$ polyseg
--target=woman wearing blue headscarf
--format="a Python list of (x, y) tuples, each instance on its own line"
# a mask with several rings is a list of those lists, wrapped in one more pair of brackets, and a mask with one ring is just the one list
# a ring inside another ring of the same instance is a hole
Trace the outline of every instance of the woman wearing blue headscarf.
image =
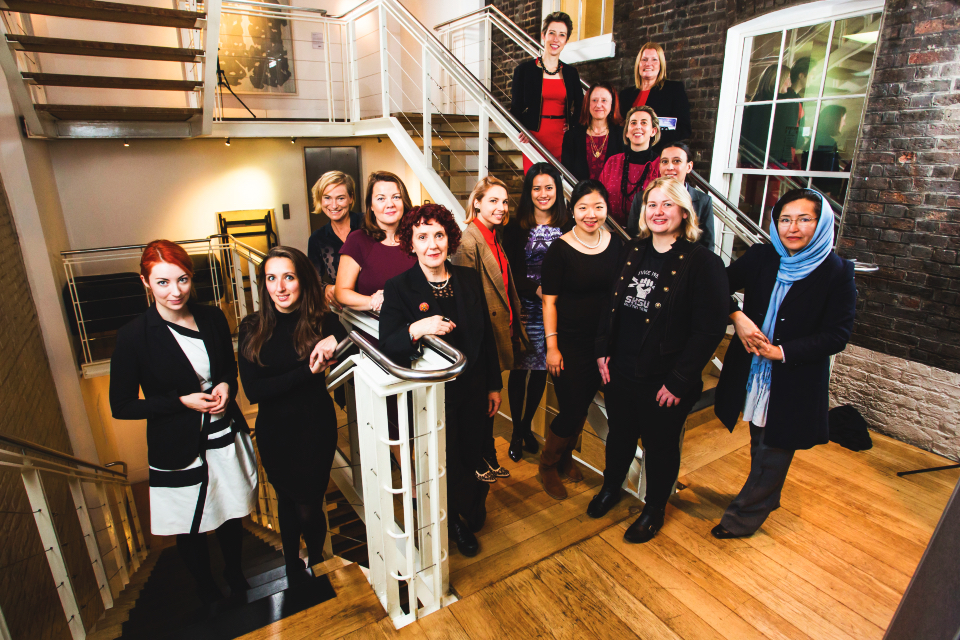
[(785, 194), (773, 208), (770, 232), (772, 244), (755, 244), (726, 269), (731, 292), (744, 291), (744, 309), (732, 297), (730, 318), (737, 330), (726, 355), (716, 392), (715, 409), (717, 417), (732, 431), (740, 415), (750, 424), (752, 465), (747, 481), (711, 534), (720, 539), (745, 537), (753, 534), (780, 504), (780, 495), (795, 451), (829, 442), (828, 411), (829, 357), (845, 349), (854, 324), (856, 295), (853, 264), (834, 254), (834, 213), (821, 194), (811, 189), (796, 189)]

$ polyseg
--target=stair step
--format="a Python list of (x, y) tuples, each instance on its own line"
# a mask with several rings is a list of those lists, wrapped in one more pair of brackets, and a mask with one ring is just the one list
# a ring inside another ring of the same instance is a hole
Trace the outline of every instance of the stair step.
[(198, 21), (205, 20), (206, 13), (102, 1), (98, 0), (4, 0), (8, 11), (69, 18), (121, 23), (171, 27), (187, 29), (199, 28)]
[(205, 52), (200, 49), (180, 48), (94, 41), (53, 38), (13, 34), (7, 34), (7, 39), (13, 49), (31, 52), (147, 60), (179, 62), (201, 62)]
[(40, 112), (44, 112), (59, 120), (70, 121), (141, 121), (148, 122), (167, 121), (178, 122), (187, 121), (194, 117), (202, 115), (202, 109), (198, 108), (125, 107), (112, 106), (36, 104), (35, 109)]
[(192, 91), (199, 90), (203, 85), (203, 80), (167, 80), (123, 77), (89, 76), (81, 75), (23, 72), (22, 77), (36, 85), (116, 89), (131, 89), (173, 91)]
[[(488, 169), (488, 175), (503, 178), (523, 178), (522, 173), (520, 168), (512, 169)], [(436, 171), (440, 176), (449, 177), (468, 177), (477, 175), (477, 170), (447, 170), (441, 169)]]

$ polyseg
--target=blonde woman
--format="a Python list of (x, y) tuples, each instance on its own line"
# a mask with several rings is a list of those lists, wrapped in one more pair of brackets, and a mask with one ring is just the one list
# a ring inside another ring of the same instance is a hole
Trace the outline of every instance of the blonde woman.
[(328, 306), (340, 307), (334, 296), (336, 279), (340, 261), (340, 252), (348, 236), (351, 232), (359, 229), (363, 223), (363, 213), (354, 210), (356, 199), (356, 187), (353, 179), (343, 172), (334, 170), (324, 173), (311, 190), (314, 208), (312, 213), (325, 215), (330, 222), (312, 233), (308, 242), (308, 256), (320, 276), (323, 287), (325, 301)]
[(680, 468), (680, 436), (687, 415), (702, 392), (701, 373), (724, 335), (729, 311), (728, 285), (722, 260), (698, 242), (700, 232), (694, 208), (685, 187), (673, 178), (659, 178), (649, 185), (642, 196), (643, 208), (638, 238), (627, 245), (611, 302), (604, 306), (597, 343), (598, 366), (604, 385), (609, 428), (603, 488), (588, 506), (587, 515), (596, 518), (602, 517), (619, 501), (621, 487), (634, 456), (638, 438), (642, 441), (647, 462), (647, 490), (644, 510), (623, 536), (627, 542), (642, 543), (651, 540), (663, 525), (666, 505)]
[[(509, 214), (507, 186), (500, 180), (489, 176), (478, 181), (468, 199), (466, 216), (467, 226), (463, 233), (461, 246), (452, 258), (454, 264), (469, 267), (479, 272), (491, 320), (501, 371), (512, 370), (516, 353), (528, 349), (529, 342), (521, 322), (521, 306), (507, 257), (500, 239), (501, 229), (508, 219)], [(485, 482), (495, 482), (498, 477), (509, 477), (509, 472), (498, 464), (493, 435), (493, 415), (487, 421), (488, 434), (484, 435), (483, 467), (475, 470), (478, 478)]]
[(666, 80), (667, 71), (664, 50), (658, 43), (648, 42), (639, 51), (635, 65), (635, 86), (622, 90), (618, 98), (623, 115), (632, 108), (640, 106), (650, 106), (663, 120), (661, 139), (664, 145), (690, 138), (692, 131), (689, 102), (682, 82)]

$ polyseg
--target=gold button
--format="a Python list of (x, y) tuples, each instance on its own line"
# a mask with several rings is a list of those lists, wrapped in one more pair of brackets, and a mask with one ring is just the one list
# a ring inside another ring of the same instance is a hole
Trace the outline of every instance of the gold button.
[(623, 278), (625, 277), (621, 277), (621, 280), (625, 279)]
[(680, 260), (684, 259), (684, 255), (680, 254), (682, 255), (679, 255), (679, 259), (682, 259)]
[(650, 319), (649, 318), (645, 320), (646, 323), (650, 323)]
[(638, 247), (637, 248), (636, 246), (635, 251), (638, 251)]
[(674, 270), (675, 271), (671, 271), (671, 275), (676, 275), (676, 271)]
[(655, 306), (656, 308), (660, 308), (661, 307), (661, 303), (656, 303)]
[(666, 291), (664, 292), (669, 291), (669, 287), (665, 286), (664, 285), (663, 290)]
[(625, 264), (630, 265), (631, 265), (631, 262), (629, 261)]

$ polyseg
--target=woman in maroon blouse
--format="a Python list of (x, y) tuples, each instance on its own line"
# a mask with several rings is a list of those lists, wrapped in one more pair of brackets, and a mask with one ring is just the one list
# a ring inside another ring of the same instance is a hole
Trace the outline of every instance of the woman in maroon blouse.
[(378, 312), (383, 300), (383, 289), (387, 280), (406, 271), (416, 263), (416, 259), (402, 251), (395, 236), (402, 216), (413, 207), (405, 186), (399, 177), (392, 173), (384, 171), (372, 172), (368, 180), (365, 201), (366, 208), (362, 227), (349, 235), (341, 250), (341, 257), (335, 288), (335, 296), (339, 303), (352, 309)]

